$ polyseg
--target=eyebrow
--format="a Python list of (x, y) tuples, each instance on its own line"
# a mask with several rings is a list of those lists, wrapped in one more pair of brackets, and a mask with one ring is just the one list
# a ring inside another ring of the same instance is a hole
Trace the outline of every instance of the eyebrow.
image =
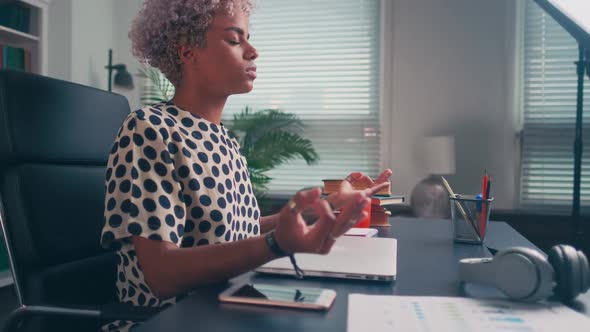
[[(234, 26), (226, 28), (225, 27), (224, 31), (234, 31), (238, 33), (239, 35), (243, 36), (245, 35), (244, 30), (238, 27), (232, 27)], [(250, 34), (248, 34), (246, 39), (250, 40)]]

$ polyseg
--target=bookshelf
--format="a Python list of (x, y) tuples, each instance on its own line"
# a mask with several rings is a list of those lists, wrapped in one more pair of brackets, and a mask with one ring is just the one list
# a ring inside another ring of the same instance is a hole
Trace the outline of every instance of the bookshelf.
[[(48, 23), (48, 11), (50, 0), (17, 0), (13, 1), (1, 1), (1, 5), (9, 4), (24, 8), (27, 13), (26, 15), (19, 17), (20, 22), (26, 22), (27, 32), (23, 31), (17, 26), (0, 25), (0, 45), (23, 50), (23, 54), (26, 53), (27, 70), (31, 72), (43, 75), (47, 75), (47, 45)], [(4, 287), (13, 283), (12, 276), (8, 266), (8, 259), (5, 252), (2, 231), (0, 230), (0, 258), (0, 287)], [(10, 10), (3, 7), (3, 11), (0, 15), (0, 21), (2, 18), (1, 14), (6, 14)]]
[(29, 32), (22, 32), (17, 29), (0, 25), (0, 45), (7, 45), (11, 47), (25, 49), (30, 56), (30, 71), (38, 74), (47, 75), (47, 44), (48, 22), (48, 9), (50, 0), (15, 0), (8, 3), (15, 3), (29, 9), (30, 14), (29, 21)]

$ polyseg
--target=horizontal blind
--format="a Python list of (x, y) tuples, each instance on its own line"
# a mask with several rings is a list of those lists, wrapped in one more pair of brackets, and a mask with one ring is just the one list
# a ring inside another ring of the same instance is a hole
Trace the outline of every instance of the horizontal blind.
[[(577, 92), (577, 76), (574, 62), (578, 60), (578, 45), (574, 38), (546, 13), (532, 0), (527, 0), (525, 10), (524, 64), (523, 95), (523, 137), (521, 175), (521, 207), (547, 213), (568, 214), (572, 213), (574, 156), (573, 147), (574, 142)], [(589, 171), (590, 151), (590, 114), (587, 110), (584, 115), (584, 148), (582, 164), (581, 201), (582, 211), (587, 211), (590, 206), (590, 175)], [(590, 84), (585, 80), (585, 109), (589, 110), (590, 94)]]
[(224, 122), (229, 122), (233, 114), (240, 112), (246, 105), (256, 110), (274, 108), (298, 115), (306, 126), (302, 136), (311, 140), (320, 158), (319, 164), (309, 166), (303, 161), (290, 162), (268, 173), (273, 179), (268, 187), (271, 194), (292, 194), (301, 188), (321, 185), (324, 178), (342, 178), (352, 171), (362, 171), (372, 176), (377, 176), (379, 164), (379, 48), (379, 0), (298, 0), (259, 0), (251, 18), (251, 42), (257, 49), (260, 55), (257, 61), (258, 75), (252, 93), (230, 96), (224, 112)]

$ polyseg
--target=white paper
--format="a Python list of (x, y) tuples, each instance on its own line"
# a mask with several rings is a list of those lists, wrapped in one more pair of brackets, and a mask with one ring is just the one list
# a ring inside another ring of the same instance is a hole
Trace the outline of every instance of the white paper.
[(590, 318), (561, 304), (550, 303), (527, 304), (508, 301), (494, 300), (481, 300), (468, 298), (450, 297), (383, 296), (375, 295), (350, 294), (348, 305), (348, 332), (382, 332), (402, 331), (406, 332), (465, 331), (515, 331), (524, 332), (565, 331), (569, 332), (582, 331), (586, 332), (590, 331)]
[(343, 235), (348, 236), (371, 237), (373, 237), (378, 234), (378, 230), (373, 228), (351, 228)]

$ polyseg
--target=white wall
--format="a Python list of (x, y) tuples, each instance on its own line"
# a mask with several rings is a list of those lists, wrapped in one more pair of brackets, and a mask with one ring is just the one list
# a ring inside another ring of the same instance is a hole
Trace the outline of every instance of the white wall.
[(493, 177), (493, 194), (496, 198), (494, 207), (510, 208), (514, 206), (515, 180), (515, 126), (508, 98), (511, 96), (510, 73), (512, 47), (510, 41), (511, 32), (507, 31), (513, 20), (511, 16), (513, 0), (395, 0), (393, 5), (392, 62), (392, 77), (391, 156), (383, 164), (394, 169), (393, 184), (394, 191), (409, 196), (414, 185), (425, 175), (419, 163), (418, 147), (422, 137), (432, 135), (450, 135), (455, 137), (456, 163), (456, 174), (447, 178), (458, 194), (480, 193), (481, 189), (481, 179), (484, 169)]
[(52, 0), (49, 7), (48, 41), (47, 45), (48, 49), (48, 76), (64, 80), (71, 81), (72, 43), (72, 0)]

